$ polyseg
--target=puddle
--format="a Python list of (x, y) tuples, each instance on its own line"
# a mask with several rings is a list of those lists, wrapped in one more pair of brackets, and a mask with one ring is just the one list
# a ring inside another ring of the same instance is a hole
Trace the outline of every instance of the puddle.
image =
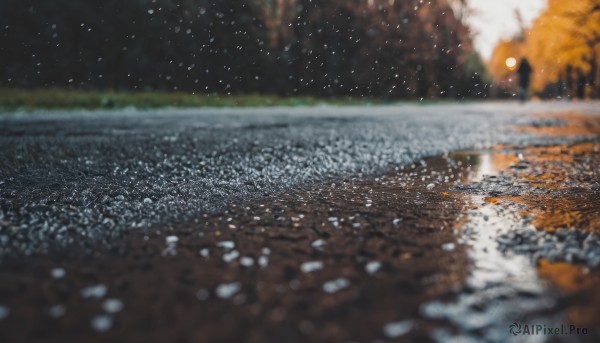
[(596, 273), (590, 273), (589, 269), (583, 266), (560, 262), (552, 263), (546, 260), (541, 260), (538, 267), (538, 271), (539, 275), (556, 287), (567, 291), (572, 294), (579, 294), (579, 300), (572, 306), (567, 311), (566, 315), (571, 323), (575, 324), (580, 327), (585, 327), (592, 328), (597, 325), (597, 320), (600, 316), (600, 302), (597, 295), (600, 288), (600, 274)]
[[(600, 203), (593, 181), (597, 179), (597, 172), (590, 170), (598, 166), (597, 155), (600, 146), (596, 143), (584, 143), (579, 145), (518, 149), (501, 147), (491, 150), (458, 153), (450, 157), (466, 159), (470, 163), (468, 176), (455, 186), (469, 194), (468, 202), (470, 206), (460, 227), (455, 230), (461, 244), (466, 244), (470, 265), (465, 285), (453, 302), (432, 301), (420, 309), (425, 318), (448, 322), (433, 330), (431, 337), (440, 342), (454, 341), (465, 342), (487, 341), (492, 342), (516, 341), (522, 342), (562, 341), (556, 337), (541, 335), (511, 335), (509, 329), (512, 323), (532, 323), (548, 327), (559, 327), (564, 324), (590, 328), (596, 326), (600, 315), (600, 302), (597, 291), (600, 287), (600, 275), (596, 270), (600, 255), (597, 233), (600, 229)], [(583, 337), (565, 336), (560, 338), (579, 338)]]
[[(538, 318), (537, 314), (550, 309), (555, 305), (555, 295), (549, 291), (546, 282), (539, 277), (535, 266), (529, 257), (510, 252), (501, 251), (498, 241), (501, 236), (515, 230), (528, 229), (517, 213), (501, 209), (485, 202), (483, 197), (475, 196), (471, 201), (477, 208), (467, 213), (467, 223), (458, 230), (459, 242), (469, 246), (468, 254), (471, 264), (465, 287), (455, 302), (447, 303), (436, 301), (425, 305), (422, 309), (422, 314), (427, 318), (448, 320), (454, 327), (438, 329), (432, 334), (433, 338), (440, 342), (456, 341), (465, 342), (477, 342), (483, 340), (491, 342), (503, 342), (507, 341), (509, 327), (513, 322), (536, 319), (536, 323), (550, 326), (558, 321), (554, 318)], [(532, 342), (545, 340), (532, 337)], [(523, 341), (521, 336), (518, 341)]]
[[(555, 298), (548, 288), (546, 282), (539, 277), (534, 264), (529, 257), (510, 252), (502, 251), (498, 242), (502, 236), (516, 230), (536, 230), (525, 223), (517, 211), (496, 206), (486, 201), (485, 196), (475, 195), (468, 199), (472, 209), (466, 214), (465, 224), (456, 230), (460, 243), (465, 244), (469, 247), (468, 254), (471, 264), (464, 289), (459, 295), (456, 301), (449, 303), (435, 301), (422, 306), (422, 313), (426, 318), (448, 320), (452, 327), (437, 329), (431, 334), (434, 339), (441, 342), (455, 341), (466, 342), (477, 342), (483, 340), (493, 342), (502, 342), (507, 341), (509, 327), (513, 322), (533, 318), (535, 314), (552, 308), (555, 304)], [(458, 153), (458, 157), (465, 158), (471, 162), (470, 172), (462, 183), (482, 182), (484, 179), (497, 176), (501, 171), (518, 160), (516, 153), (500, 152), (487, 150), (479, 153), (471, 152)], [(551, 325), (556, 319), (541, 318), (536, 322)], [(527, 341), (543, 341), (538, 338)]]
[(467, 177), (462, 179), (462, 183), (471, 183), (483, 181), (485, 177), (493, 176), (494, 177), (498, 175), (501, 170), (506, 170), (512, 165), (518, 162), (518, 155), (514, 150), (500, 148), (494, 149), (489, 149), (474, 151), (469, 151), (457, 152), (450, 155), (450, 158), (466, 160), (468, 164), (467, 167), (468, 172)]

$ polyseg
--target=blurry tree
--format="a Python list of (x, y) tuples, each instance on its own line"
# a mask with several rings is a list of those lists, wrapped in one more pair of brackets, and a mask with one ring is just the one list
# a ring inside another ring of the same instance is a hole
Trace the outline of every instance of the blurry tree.
[(461, 19), (465, 0), (268, 0), (27, 0), (2, 0), (0, 4), (0, 86), (180, 90), (222, 94), (243, 93), (311, 94), (319, 96), (373, 96), (389, 98), (412, 97), (455, 97), (486, 96), (485, 84), (481, 77), (483, 67), (473, 50), (469, 31)]
[(2, 84), (28, 87), (51, 86), (61, 87), (131, 89), (147, 88), (170, 90), (183, 89), (207, 92), (258, 91), (260, 87), (255, 76), (268, 66), (268, 53), (263, 46), (268, 37), (257, 8), (252, 1), (221, 0), (217, 1), (201, 0), (85, 0), (3, 0), (0, 4), (0, 21), (3, 26), (0, 36), (0, 58), (3, 62)]
[(325, 0), (321, 1), (299, 0), (301, 11), (293, 25), (295, 29), (294, 54), (294, 74), (300, 81), (298, 87), (301, 91), (318, 94), (382, 96), (386, 98), (407, 97), (454, 97), (485, 96), (485, 86), (481, 77), (483, 67), (473, 50), (468, 28), (458, 18), (446, 0), (434, 0), (424, 3), (418, 0)]
[(534, 76), (534, 86), (538, 89), (542, 89), (546, 84), (557, 81), (562, 78), (564, 83), (569, 77), (565, 74), (568, 66), (585, 75), (585, 82), (596, 96), (600, 96), (598, 85), (598, 66), (600, 62), (600, 0), (579, 0), (566, 2), (557, 0), (549, 0), (547, 9), (535, 22), (529, 34), (527, 47), (533, 63), (539, 70)]

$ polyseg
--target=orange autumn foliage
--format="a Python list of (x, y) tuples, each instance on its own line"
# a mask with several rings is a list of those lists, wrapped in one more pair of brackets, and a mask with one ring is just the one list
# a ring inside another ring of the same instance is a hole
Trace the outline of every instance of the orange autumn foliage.
[(510, 71), (500, 63), (506, 59), (508, 54), (514, 54), (517, 58), (522, 56), (527, 57), (533, 67), (532, 88), (534, 92), (542, 92), (545, 87), (554, 83), (564, 82), (576, 76), (566, 74), (567, 69), (574, 70), (573, 74), (580, 75), (581, 82), (585, 82), (586, 92), (587, 97), (600, 97), (599, 81), (600, 59), (600, 0), (548, 0), (547, 8), (533, 23), (530, 29), (522, 33), (522, 37), (507, 41), (500, 42), (496, 48), (489, 65), (490, 71), (499, 84)]

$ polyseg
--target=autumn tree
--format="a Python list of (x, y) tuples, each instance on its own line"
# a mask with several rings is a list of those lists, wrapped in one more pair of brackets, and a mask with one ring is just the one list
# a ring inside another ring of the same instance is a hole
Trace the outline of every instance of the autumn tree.
[[(506, 45), (511, 44), (515, 46), (519, 46), (518, 51), (511, 51), (512, 55), (527, 56), (533, 67), (532, 87), (537, 92), (543, 94), (545, 90), (548, 95), (560, 95), (575, 96), (578, 91), (582, 93), (587, 89), (588, 96), (600, 97), (600, 88), (598, 84), (600, 58), (600, 0), (577, 0), (571, 1), (549, 0), (547, 8), (534, 22), (531, 28), (524, 33), (522, 41), (517, 38), (509, 42), (503, 42), (498, 45), (492, 58), (491, 69), (499, 82), (503, 77), (499, 73), (501, 60), (506, 57)], [(553, 87), (554, 91), (548, 92)]]

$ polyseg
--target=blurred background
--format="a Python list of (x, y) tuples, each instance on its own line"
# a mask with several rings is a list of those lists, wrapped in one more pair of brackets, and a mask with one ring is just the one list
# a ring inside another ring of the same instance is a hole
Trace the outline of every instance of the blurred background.
[[(432, 99), (509, 98), (515, 96), (516, 82), (515, 71), (523, 57), (527, 57), (533, 68), (532, 93), (541, 98), (592, 98), (600, 96), (598, 84), (600, 45), (600, 0), (545, 0), (492, 2), (479, 0), (85, 0), (2, 0), (0, 4), (0, 103), (7, 107), (33, 103), (45, 97), (48, 107), (65, 93), (92, 96), (95, 92), (193, 94), (209, 97), (264, 95), (282, 98), (301, 97), (390, 100), (395, 99)], [(101, 105), (114, 105), (109, 98), (94, 98)], [(53, 90), (50, 95), (39, 90)]]

